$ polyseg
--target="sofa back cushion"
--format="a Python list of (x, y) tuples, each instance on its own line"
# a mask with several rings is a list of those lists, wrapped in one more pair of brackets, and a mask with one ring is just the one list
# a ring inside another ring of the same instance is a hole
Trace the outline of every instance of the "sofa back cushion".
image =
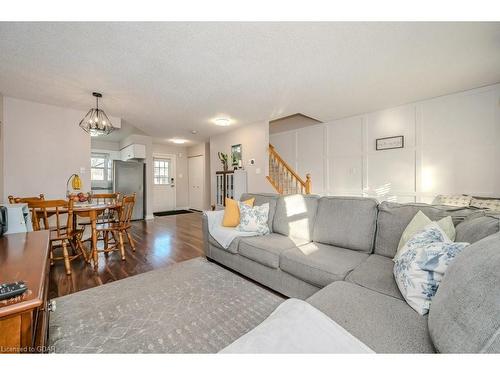
[(279, 196), (278, 194), (256, 193), (243, 193), (240, 198), (240, 201), (245, 201), (252, 198), (255, 198), (253, 206), (260, 206), (266, 203), (269, 203), (268, 224), (270, 232), (273, 232), (273, 221), (276, 209), (277, 200)]
[(395, 257), (402, 234), (407, 226), (419, 210), (433, 221), (437, 221), (447, 216), (451, 216), (454, 224), (456, 226), (470, 215), (479, 211), (476, 209), (445, 206), (438, 206), (421, 203), (411, 203), (403, 204), (391, 202), (381, 202), (378, 207), (377, 228), (374, 253), (390, 257)]
[(499, 231), (500, 229), (500, 214), (491, 214), (484, 212), (478, 212), (477, 214), (473, 214), (468, 217), (456, 227), (456, 242), (463, 242), (474, 243)]
[(315, 195), (304, 195), (296, 194), (292, 195), (280, 196), (277, 201), (276, 210), (273, 223), (273, 231), (280, 234), (294, 238), (311, 241), (316, 215), (319, 197)]
[(428, 321), (429, 331), (435, 347), (441, 353), (500, 353), (500, 322), (499, 318), (500, 306), (500, 232), (481, 240), (465, 248), (450, 265), (443, 279), (431, 304)]
[(375, 234), (377, 217), (377, 203), (376, 199), (356, 197), (322, 197), (319, 201), (318, 209), (313, 234), (313, 241), (368, 253), (372, 252)]

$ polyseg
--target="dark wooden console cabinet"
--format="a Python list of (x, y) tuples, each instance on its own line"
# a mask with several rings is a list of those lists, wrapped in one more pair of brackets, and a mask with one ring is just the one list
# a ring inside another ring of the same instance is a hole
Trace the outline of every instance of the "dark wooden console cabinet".
[(7, 283), (21, 280), (27, 282), (28, 290), (24, 295), (11, 299), (0, 301), (0, 353), (32, 353), (43, 352), (47, 351), (48, 323), (50, 306), (47, 297), (48, 293), (49, 259), (48, 255), (49, 247), (49, 231), (44, 231), (3, 235), (0, 239), (0, 283)]

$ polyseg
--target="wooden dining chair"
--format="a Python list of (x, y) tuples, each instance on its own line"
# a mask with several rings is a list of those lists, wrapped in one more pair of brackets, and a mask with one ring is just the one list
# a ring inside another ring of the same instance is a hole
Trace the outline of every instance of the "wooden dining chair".
[[(45, 200), (44, 194), (39, 194), (39, 196), (27, 197), (17, 197), (11, 196), (13, 195), (8, 196), (9, 203), (12, 204), (25, 203), (29, 205), (30, 202), (35, 201), (41, 201)], [(40, 228), (40, 220), (44, 220), (44, 226), (47, 227), (48, 225), (48, 217), (38, 216), (32, 214), (31, 217), (32, 222), (33, 230), (39, 230)]]
[[(99, 194), (91, 194), (91, 204), (102, 205), (107, 204), (111, 205), (115, 205), (119, 203), (120, 193), (103, 193)], [(118, 220), (118, 210), (114, 208), (109, 208), (104, 211), (98, 216), (97, 221), (98, 223), (102, 223), (115, 222)], [(88, 222), (80, 222), (79, 225), (91, 225), (90, 221)]]
[[(73, 227), (74, 203), (72, 200), (67, 201), (63, 200), (40, 200), (27, 202), (30, 209), (32, 216), (39, 216), (45, 218), (51, 216), (55, 216), (55, 226), (50, 227), (44, 223), (43, 227), (38, 228), (37, 230), (45, 229), (50, 231), (50, 249), (49, 253), (50, 259), (50, 265), (52, 266), (56, 260), (64, 260), (64, 264), (67, 275), (71, 275), (71, 266), (70, 262), (82, 255), (86, 260), (87, 258), (81, 239), (82, 230), (78, 230)], [(54, 255), (57, 248), (62, 248), (62, 256), (57, 257)], [(68, 245), (72, 248), (76, 248), (76, 251), (70, 255), (68, 249)]]
[[(135, 243), (129, 232), (131, 225), (130, 223), (132, 216), (136, 200), (136, 195), (135, 193), (131, 195), (124, 195), (121, 199), (117, 210), (118, 216), (118, 220), (114, 222), (103, 223), (97, 224), (96, 229), (98, 233), (102, 233), (102, 237), (105, 243), (104, 249), (99, 251), (108, 252), (119, 250), (121, 255), (121, 259), (125, 261), (124, 236), (126, 237), (133, 251), (135, 251)], [(115, 241), (110, 241), (110, 233)]]
[(39, 196), (27, 197), (17, 197), (11, 196), (13, 195), (8, 196), (8, 199), (10, 204), (23, 203), (28, 203), (29, 201), (44, 200), (44, 194), (39, 194)]
[[(118, 205), (120, 197), (120, 193), (109, 193), (91, 194), (91, 204), (101, 205), (105, 204), (114, 205)], [(114, 222), (118, 222), (118, 210), (115, 208), (108, 208), (100, 214), (97, 218), (97, 223), (102, 224)], [(107, 244), (113, 234), (110, 232), (107, 233), (101, 232), (98, 235), (97, 241), (105, 241), (105, 247), (107, 247)], [(84, 228), (91, 225), (91, 221), (89, 219), (84, 221), (78, 221), (78, 225), (82, 226)], [(85, 241), (91, 241), (91, 238), (89, 238)], [(112, 238), (116, 241), (118, 239)], [(108, 236), (105, 239), (104, 236)]]

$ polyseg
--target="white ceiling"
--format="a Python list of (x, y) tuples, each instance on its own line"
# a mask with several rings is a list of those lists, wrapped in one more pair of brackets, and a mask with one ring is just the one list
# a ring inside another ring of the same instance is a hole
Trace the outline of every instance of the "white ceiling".
[[(103, 92), (102, 105), (109, 115), (120, 117), (133, 126), (162, 139), (177, 137), (198, 141), (228, 129), (215, 126), (210, 122), (214, 117), (227, 116), (235, 120), (236, 126), (281, 117), (300, 112), (322, 121), (327, 121), (493, 83), (500, 82), (500, 23), (87, 23), (5, 23), (0, 23), (0, 92), (6, 95), (87, 110), (94, 102), (91, 91)], [(199, 131), (195, 136), (189, 132), (193, 129)]]

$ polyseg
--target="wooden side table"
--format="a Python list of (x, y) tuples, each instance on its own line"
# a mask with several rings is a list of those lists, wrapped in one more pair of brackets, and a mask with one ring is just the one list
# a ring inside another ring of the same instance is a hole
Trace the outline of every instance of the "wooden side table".
[(0, 237), (0, 283), (6, 283), (20, 281), (25, 281), (29, 290), (22, 295), (8, 300), (0, 300), (0, 353), (34, 353), (47, 351), (48, 325), (49, 312), (52, 306), (48, 303), (49, 263), (49, 231), (39, 231), (34, 232), (10, 234)]

